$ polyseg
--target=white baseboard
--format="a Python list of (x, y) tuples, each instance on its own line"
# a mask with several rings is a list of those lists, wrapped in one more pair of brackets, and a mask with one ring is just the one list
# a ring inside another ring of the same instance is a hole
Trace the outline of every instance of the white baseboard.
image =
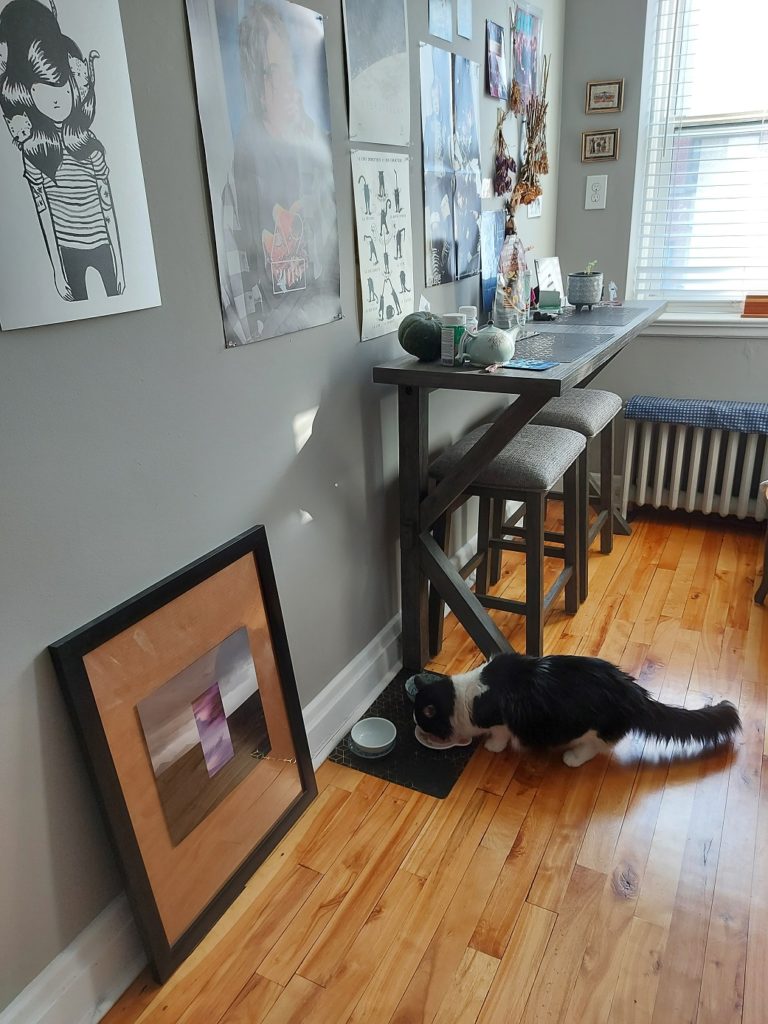
[(0, 1015), (0, 1024), (96, 1024), (114, 1004), (146, 964), (146, 956), (125, 896), (121, 894), (64, 950), (38, 975)]
[[(125, 895), (121, 894), (0, 1013), (0, 1024), (97, 1024), (120, 997), (147, 962)], [(402, 667), (400, 636), (400, 617), (398, 613), (368, 644), (303, 710), (304, 718), (313, 765), (318, 767), (342, 737)], [(475, 550), (474, 537), (451, 557), (455, 565), (464, 564)]]
[[(303, 710), (311, 755), (315, 767), (322, 763), (334, 747), (371, 703), (383, 690), (402, 667), (400, 636), (401, 630), (399, 613), (384, 628)], [(476, 550), (476, 537), (473, 537), (450, 557), (455, 566), (464, 565)], [(446, 606), (445, 615), (450, 612)]]
[(325, 760), (332, 749), (362, 713), (386, 686), (402, 667), (400, 636), (400, 617), (398, 613), (370, 642), (303, 710), (304, 718), (313, 765), (317, 767)]

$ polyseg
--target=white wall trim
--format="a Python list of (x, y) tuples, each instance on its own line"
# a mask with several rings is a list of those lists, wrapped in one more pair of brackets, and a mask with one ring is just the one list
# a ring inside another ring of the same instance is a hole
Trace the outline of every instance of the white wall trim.
[(393, 678), (402, 667), (400, 637), (400, 617), (399, 612), (341, 672), (337, 674), (303, 710), (304, 718), (313, 765), (318, 767), (350, 727)]
[[(399, 612), (371, 641), (303, 710), (311, 755), (315, 768), (323, 762), (334, 747), (371, 703), (383, 690), (402, 667), (400, 635), (401, 631)], [(450, 557), (456, 566), (464, 565), (476, 548), (476, 538), (473, 537)]]
[[(0, 1024), (97, 1024), (140, 972), (147, 961), (125, 894), (121, 894), (0, 1013)], [(402, 667), (399, 612), (386, 625), (350, 663), (341, 670), (303, 710), (312, 761), (316, 769), (342, 737)], [(475, 550), (475, 537), (451, 557), (455, 565), (464, 564)]]
[(743, 318), (738, 314), (669, 312), (662, 315), (658, 320), (643, 331), (642, 337), (690, 337), (703, 340), (710, 339), (727, 339), (768, 341), (768, 318)]
[(34, 979), (0, 1015), (0, 1024), (96, 1024), (116, 1002), (147, 962), (125, 894), (121, 894), (64, 950)]

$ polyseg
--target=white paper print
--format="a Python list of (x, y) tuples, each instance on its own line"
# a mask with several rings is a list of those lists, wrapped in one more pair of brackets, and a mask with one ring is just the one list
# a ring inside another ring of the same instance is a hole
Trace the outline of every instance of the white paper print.
[(499, 259), (504, 241), (505, 213), (502, 209), (495, 211), (483, 211), (481, 221), (482, 292), (483, 309), (488, 312), (492, 312), (496, 290)]
[(456, 280), (456, 251), (453, 212), (454, 169), (453, 164), (453, 145), (452, 56), (448, 51), (422, 43), (420, 49), (421, 101), (424, 181), (425, 251), (426, 286), (435, 286)]
[(404, 0), (343, 0), (349, 84), (349, 140), (406, 147), (410, 140), (410, 73), (406, 14)]
[(341, 318), (338, 234), (330, 135), (330, 110), (323, 17), (310, 9), (284, 0), (187, 0), (196, 82), (218, 256), (221, 297), (226, 346), (232, 347), (284, 335)]
[(473, 0), (457, 0), (457, 31), (459, 36), (471, 40), (473, 37)]
[(0, 0), (0, 105), (8, 131), (0, 141), (0, 178), (4, 188), (0, 223), (0, 323), (4, 330), (71, 321), (156, 306), (160, 299), (118, 0)]
[(404, 316), (414, 308), (410, 189), (409, 184), (409, 157), (403, 154), (356, 150), (351, 155), (355, 203), (362, 303), (362, 341), (378, 337), (396, 330)]
[(429, 29), (430, 34), (450, 42), (453, 40), (452, 12), (452, 0), (428, 0), (428, 7)]

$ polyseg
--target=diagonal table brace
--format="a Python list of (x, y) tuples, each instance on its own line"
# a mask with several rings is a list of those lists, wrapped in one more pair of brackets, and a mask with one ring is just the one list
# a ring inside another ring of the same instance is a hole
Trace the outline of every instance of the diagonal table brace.
[(506, 653), (514, 651), (509, 642), (474, 594), (468, 587), (456, 568), (429, 533), (423, 533), (420, 537), (421, 563), (425, 573), (482, 652), (489, 658), (498, 653)]

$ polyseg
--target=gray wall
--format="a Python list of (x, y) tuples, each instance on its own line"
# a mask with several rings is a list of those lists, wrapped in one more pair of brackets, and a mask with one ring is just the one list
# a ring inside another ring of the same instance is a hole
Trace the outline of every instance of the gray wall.
[[(224, 351), (183, 0), (135, 0), (121, 4), (163, 303), (158, 310), (0, 335), (0, 469), (3, 496), (0, 559), (0, 873), (4, 897), (0, 922), (0, 1008), (8, 1003), (119, 892), (120, 884), (45, 649), (49, 643), (259, 521), (267, 526), (302, 702), (306, 705), (397, 612), (396, 427), (394, 395), (370, 383), (372, 364), (400, 354), (394, 337), (360, 345), (339, 2), (315, 0), (326, 19), (340, 228), (344, 319), (340, 323), (233, 351)], [(437, 395), (433, 441), (442, 445), (494, 407), (488, 399)], [(550, 137), (556, 167), (564, 0), (546, 0), (546, 49), (553, 54)], [(555, 180), (552, 174), (541, 220), (520, 223), (521, 234), (542, 253), (554, 251)], [(507, 3), (475, 0), (475, 41), (456, 41), (455, 49), (479, 61), (484, 51), (484, 17), (506, 22)], [(436, 311), (478, 298), (476, 279), (428, 293)], [(426, 38), (426, 0), (409, 4), (413, 81), (418, 82), (418, 41)], [(412, 102), (413, 196), (421, 196), (418, 92)], [(484, 159), (491, 174), (495, 102), (482, 100)], [(297, 455), (293, 418), (317, 407), (312, 437)], [(416, 266), (422, 266), (422, 227), (414, 223)], [(304, 526), (300, 510), (314, 518)]]
[[(768, 331), (762, 339), (744, 339), (694, 336), (680, 337), (660, 336), (651, 331), (640, 337), (600, 374), (596, 381), (596, 386), (614, 391), (626, 399), (635, 394), (648, 394), (669, 397), (696, 398), (765, 402), (768, 398)], [(621, 457), (620, 443), (617, 458)]]
[[(567, 273), (582, 270), (589, 261), (596, 260), (605, 274), (605, 281), (614, 280), (623, 296), (625, 287), (637, 147), (637, 137), (647, 0), (570, 0), (566, 5), (563, 75), (561, 145), (558, 198), (557, 245), (564, 281)], [(618, 114), (585, 114), (586, 83), (590, 80), (623, 78), (625, 82), (624, 110)], [(581, 162), (581, 132), (601, 129), (620, 128), (620, 155), (617, 161)], [(586, 179), (589, 174), (608, 174), (606, 210), (584, 210)]]

